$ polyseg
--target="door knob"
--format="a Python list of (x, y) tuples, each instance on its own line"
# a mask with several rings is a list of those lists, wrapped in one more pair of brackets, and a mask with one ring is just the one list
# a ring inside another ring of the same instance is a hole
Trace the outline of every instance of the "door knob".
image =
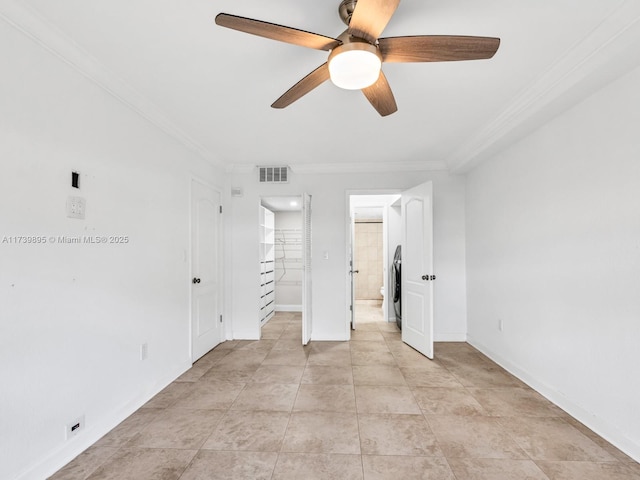
[(200, 278), (196, 278), (194, 277), (192, 281), (193, 284), (198, 284), (202, 281), (201, 280)]
[(429, 280), (429, 276), (427, 275), (422, 275), (421, 279), (425, 281), (428, 281)]
[(359, 273), (359, 270), (354, 270), (350, 271), (351, 274), (358, 273)]

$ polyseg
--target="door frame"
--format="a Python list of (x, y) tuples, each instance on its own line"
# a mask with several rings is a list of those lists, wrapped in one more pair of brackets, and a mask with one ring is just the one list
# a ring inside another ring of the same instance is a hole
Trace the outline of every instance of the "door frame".
[[(312, 285), (312, 269), (309, 269), (311, 273), (303, 271), (301, 287), (302, 298), (301, 301), (301, 311), (304, 323), (305, 318), (310, 322), (305, 329), (305, 325), (301, 325), (301, 334), (304, 343), (304, 335), (307, 331), (311, 332), (313, 323), (312, 316), (312, 291), (307, 290), (307, 285)], [(263, 199), (268, 197), (295, 198), (301, 201), (300, 214), (300, 227), (303, 238), (304, 236), (305, 222), (304, 207), (305, 197), (309, 197), (310, 203), (313, 196), (306, 191), (302, 193), (273, 194), (267, 195), (261, 193), (258, 197), (258, 205), (262, 206)], [(302, 250), (303, 264), (305, 255), (307, 254), (305, 242), (303, 240), (302, 245)], [(262, 327), (260, 320), (256, 314), (258, 329), (260, 339)], [(312, 206), (309, 213), (310, 221), (312, 220)], [(312, 261), (312, 251), (309, 251), (309, 256)], [(259, 220), (256, 216), (256, 220), (259, 224)]]
[(220, 195), (220, 204), (221, 208), (219, 230), (217, 235), (219, 263), (218, 282), (220, 308), (219, 309), (223, 319), (221, 330), (221, 342), (226, 340), (227, 323), (225, 319), (224, 286), (224, 211), (224, 197), (222, 189), (205, 180), (198, 176), (191, 174), (188, 179), (188, 210), (189, 214), (188, 221), (188, 246), (184, 253), (184, 259), (188, 266), (187, 270), (188, 274), (186, 279), (186, 283), (188, 291), (188, 346), (189, 356), (193, 364), (193, 292), (192, 288), (193, 268), (193, 211), (192, 207), (193, 189), (193, 183), (196, 182), (216, 192)]
[[(350, 309), (352, 300), (351, 296), (352, 280), (350, 261), (353, 253), (352, 250), (353, 246), (351, 214), (351, 196), (401, 195), (403, 189), (355, 189), (353, 190), (346, 190), (345, 195), (345, 225), (346, 239), (345, 256), (346, 260), (345, 265), (345, 292), (346, 296), (345, 309), (345, 338), (349, 340), (351, 333), (351, 328), (352, 310)], [(389, 292), (388, 283), (389, 273), (387, 267), (387, 271), (383, 281), (385, 288), (385, 300)], [(386, 309), (384, 318), (388, 321), (388, 309)], [(384, 212), (384, 221), (386, 222), (388, 212)], [(384, 256), (388, 263), (387, 251)], [(355, 315), (355, 305), (353, 308), (353, 315)], [(388, 249), (387, 238), (384, 243), (386, 243)]]

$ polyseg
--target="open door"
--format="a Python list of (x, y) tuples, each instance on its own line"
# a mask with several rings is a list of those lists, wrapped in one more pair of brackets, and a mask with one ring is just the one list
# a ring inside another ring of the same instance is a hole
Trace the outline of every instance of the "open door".
[(355, 305), (355, 286), (354, 284), (355, 280), (354, 276), (359, 272), (356, 270), (354, 270), (355, 266), (355, 223), (353, 218), (350, 218), (350, 258), (349, 262), (350, 288), (350, 303), (351, 325), (351, 329), (354, 330), (356, 329)]
[(307, 345), (311, 339), (312, 325), (312, 301), (311, 294), (312, 290), (311, 277), (311, 262), (312, 258), (311, 251), (311, 196), (305, 193), (303, 196), (303, 206), (302, 211), (303, 221), (302, 244), (303, 250), (302, 254), (303, 260), (303, 276), (302, 285), (303, 283), (302, 314), (302, 344)]
[(401, 272), (402, 298), (402, 340), (410, 346), (429, 358), (433, 360), (433, 281), (435, 277), (433, 273), (433, 253), (432, 182), (426, 182), (402, 193), (401, 203), (402, 217), (402, 268)]
[(191, 303), (192, 361), (193, 363), (221, 342), (222, 338), (221, 264), (221, 208), (221, 193), (197, 181), (193, 180), (191, 186), (191, 252), (192, 256), (191, 265), (192, 276), (191, 283)]

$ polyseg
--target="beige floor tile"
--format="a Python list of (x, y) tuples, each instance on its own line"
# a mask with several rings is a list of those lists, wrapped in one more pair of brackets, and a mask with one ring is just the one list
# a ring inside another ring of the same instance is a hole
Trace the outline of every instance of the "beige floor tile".
[(127, 446), (151, 448), (198, 449), (212, 432), (222, 417), (224, 412), (219, 410), (187, 410), (170, 408), (166, 410), (163, 415), (157, 418), (147, 425), (141, 432), (134, 436)]
[(261, 339), (270, 340), (279, 340), (281, 337), (284, 330), (284, 329), (275, 330), (275, 329), (268, 330), (266, 331), (263, 329), (261, 333)]
[(335, 351), (331, 350), (321, 351), (314, 351), (312, 350), (309, 355), (307, 365), (336, 365), (338, 366), (351, 363), (351, 353), (347, 350), (341, 350)]
[(403, 375), (398, 367), (390, 365), (353, 365), (353, 372), (354, 384), (359, 385), (369, 385), (390, 386), (397, 385), (406, 386), (407, 384)]
[(547, 418), (527, 417), (505, 417), (498, 419), (504, 428), (528, 454), (534, 460), (582, 461), (605, 462), (615, 461), (615, 458), (561, 418), (551, 417)]
[(48, 479), (50, 480), (84, 480), (118, 451), (118, 447), (106, 447), (92, 446), (69, 463), (55, 474)]
[(87, 478), (91, 480), (139, 480), (143, 478), (158, 480), (174, 480), (179, 478), (198, 450), (131, 448), (122, 448), (112, 456)]
[(466, 387), (487, 388), (512, 387), (528, 388), (525, 384), (501, 368), (484, 362), (477, 364), (448, 364), (443, 362), (449, 371)]
[(426, 421), (422, 415), (361, 414), (360, 414), (358, 417), (362, 454), (379, 455), (439, 456), (443, 455), (437, 445), (436, 439)]
[(362, 462), (360, 455), (321, 454), (303, 453), (281, 453), (278, 458), (272, 479), (277, 480), (363, 480)]
[(214, 348), (214, 351), (221, 350), (231, 350), (236, 348), (240, 342), (239, 340), (228, 340), (223, 342)]
[(401, 341), (401, 335), (394, 323), (382, 323), (382, 309), (366, 306), (366, 314), (356, 320), (358, 327), (351, 342), (314, 342), (301, 346), (301, 315), (293, 312), (278, 312), (263, 328), (262, 341), (226, 341), (202, 357), (192, 368), (51, 478), (57, 480), (139, 479), (182, 480), (227, 478), (234, 479), (423, 479), (454, 480), (453, 467), (459, 480), (563, 479), (640, 480), (640, 465), (549, 402), (466, 343), (435, 343), (435, 360), (429, 360)]
[(558, 461), (537, 461), (538, 465), (547, 475), (550, 480), (638, 480), (640, 477), (631, 470), (628, 466), (621, 462), (607, 463), (593, 462), (571, 461), (566, 462)]
[(341, 413), (327, 412), (321, 413), (299, 412), (292, 414), (288, 425), (282, 450), (283, 452), (298, 453), (327, 453), (360, 454), (360, 447), (357, 418), (355, 413)]
[(213, 363), (206, 362), (204, 363), (196, 363), (188, 370), (175, 380), (177, 382), (195, 382), (199, 380), (208, 370), (212, 368)]
[(241, 350), (239, 351), (245, 352), (268, 353), (272, 349), (276, 342), (276, 339), (264, 339), (260, 340), (252, 341), (246, 344), (238, 346), (236, 350)]
[(337, 341), (321, 341), (319, 342), (311, 342), (308, 347), (312, 353), (325, 352), (350, 352), (350, 346), (349, 342)]
[(392, 322), (381, 322), (377, 324), (378, 328), (381, 332), (394, 333), (399, 335), (401, 332), (397, 326), (396, 322), (394, 321)]
[(526, 459), (527, 455), (505, 431), (495, 418), (475, 416), (453, 416), (425, 415), (442, 451), (447, 458), (498, 458)]
[(351, 361), (352, 365), (380, 365), (397, 366), (394, 356), (388, 351), (351, 351)]
[(539, 416), (543, 417), (554, 416), (558, 416), (562, 417), (566, 415), (563, 411), (536, 392), (530, 389), (516, 388), (506, 388), (478, 389), (470, 388), (469, 391), (488, 414), (494, 416)]
[(277, 458), (277, 454), (272, 452), (247, 452), (237, 451), (229, 452), (200, 450), (179, 480), (270, 480)]
[(289, 414), (284, 412), (246, 411), (228, 411), (204, 444), (202, 449), (221, 450), (234, 450), (276, 452), (280, 451), (289, 419)]
[(349, 342), (350, 349), (351, 353), (357, 352), (361, 353), (368, 352), (390, 352), (389, 348), (387, 344), (384, 340), (381, 335), (379, 341), (353, 341)]
[(259, 366), (257, 366), (246, 368), (233, 368), (227, 365), (219, 366), (221, 365), (214, 365), (200, 380), (200, 382), (236, 383), (243, 385), (251, 381), (251, 379)]
[(193, 388), (193, 384), (189, 382), (173, 382), (166, 387), (143, 406), (146, 408), (168, 408), (189, 392)]
[(415, 350), (397, 346), (391, 343), (389, 347), (393, 354), (396, 362), (400, 367), (428, 368), (432, 365), (436, 365), (441, 366), (439, 362), (430, 359)]
[(267, 384), (251, 383), (246, 385), (231, 407), (232, 410), (281, 411), (290, 412), (293, 406), (299, 385), (297, 384)]
[(147, 425), (164, 411), (163, 409), (140, 408), (99, 440), (93, 445), (97, 447), (120, 447), (129, 441)]
[(487, 415), (482, 407), (470, 393), (464, 388), (413, 387), (412, 389), (414, 396), (420, 407), (425, 414), (448, 415)]
[(633, 459), (608, 442), (577, 420), (566, 414), (563, 418), (564, 420), (590, 439), (608, 453), (618, 460), (624, 462), (631, 462), (634, 466), (638, 467), (638, 473), (640, 476), (640, 464), (636, 463)]
[(307, 365), (303, 374), (301, 381), (302, 384), (346, 385), (353, 384), (353, 378), (352, 367), (349, 362), (348, 364), (339, 366)]
[(383, 342), (384, 338), (380, 332), (376, 329), (372, 330), (361, 329), (351, 330), (351, 341), (376, 341)]
[(172, 408), (185, 409), (206, 409), (223, 410), (230, 407), (244, 388), (244, 384), (225, 382), (201, 381), (194, 385), (193, 389), (185, 396), (174, 404)]
[(299, 389), (293, 409), (294, 413), (303, 411), (310, 412), (355, 412), (356, 408), (354, 388), (352, 385), (332, 385), (302, 384)]
[(304, 366), (263, 365), (257, 369), (250, 382), (257, 383), (288, 384), (299, 384), (304, 370)]
[(385, 456), (377, 456), (363, 455), (364, 480), (456, 480), (446, 460), (441, 457)]
[(463, 387), (456, 377), (451, 374), (447, 369), (433, 362), (428, 368), (424, 368), (424, 365), (420, 367), (399, 367), (408, 385), (412, 386), (461, 388)]
[(239, 370), (257, 369), (265, 358), (268, 352), (265, 351), (245, 350), (239, 348), (235, 349), (219, 361), (215, 366), (222, 368), (226, 367), (230, 369)]
[(448, 462), (457, 478), (468, 480), (549, 480), (548, 478), (533, 461), (529, 460), (497, 459), (471, 459), (449, 458)]
[(208, 364), (212, 365), (218, 362), (228, 354), (230, 353), (231, 349), (219, 349), (215, 348), (210, 351), (200, 358), (194, 365), (203, 364)]
[(384, 413), (407, 414), (418, 414), (422, 413), (409, 387), (395, 386), (355, 386), (356, 400), (357, 409), (358, 413)]
[(287, 350), (271, 350), (262, 363), (262, 366), (267, 365), (305, 366), (308, 358), (308, 352), (307, 352), (301, 348), (297, 349)]
[(304, 351), (302, 343), (300, 339), (290, 338), (285, 337), (284, 334), (276, 342), (273, 346), (271, 351), (278, 350), (285, 350)]

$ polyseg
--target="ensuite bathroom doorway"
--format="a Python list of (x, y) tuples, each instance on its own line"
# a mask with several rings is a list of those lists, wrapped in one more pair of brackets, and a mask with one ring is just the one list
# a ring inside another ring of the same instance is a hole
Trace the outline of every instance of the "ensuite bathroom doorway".
[(389, 262), (393, 260), (393, 252), (389, 253), (390, 249), (395, 249), (400, 242), (399, 207), (392, 206), (399, 200), (400, 194), (383, 194), (379, 195), (349, 195), (351, 237), (350, 243), (351, 317), (351, 328), (356, 329), (358, 324), (395, 321), (393, 306), (389, 309), (390, 304), (387, 293), (391, 284), (389, 275), (390, 269)]

